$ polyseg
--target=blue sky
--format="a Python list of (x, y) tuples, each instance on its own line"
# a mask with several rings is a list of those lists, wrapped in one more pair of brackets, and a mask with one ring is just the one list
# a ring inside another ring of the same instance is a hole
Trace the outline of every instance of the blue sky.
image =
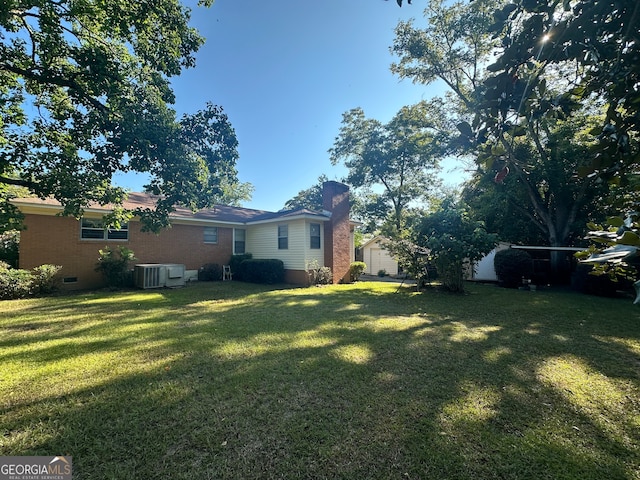
[[(394, 38), (393, 30), (400, 19), (416, 18), (421, 25), (423, 6), (418, 2), (399, 8), (394, 0), (328, 0), (312, 2), (298, 1), (217, 0), (210, 9), (197, 7), (195, 1), (184, 2), (193, 9), (191, 23), (207, 40), (197, 54), (197, 67), (187, 70), (172, 82), (176, 96), (175, 108), (179, 114), (196, 112), (209, 101), (224, 108), (236, 132), (239, 143), (238, 177), (243, 182), (249, 182), (255, 186), (252, 201), (244, 203), (246, 207), (276, 211), (301, 190), (316, 184), (319, 176), (324, 173), (331, 179), (340, 180), (346, 173), (343, 167), (331, 165), (327, 151), (331, 147), (340, 127), (343, 113), (354, 107), (362, 107), (367, 117), (386, 122), (402, 107), (443, 93), (438, 86), (413, 85), (409, 80), (401, 81), (388, 70), (394, 59), (389, 50)], [(143, 181), (129, 179), (119, 182), (133, 190), (141, 190)], [(459, 175), (451, 173), (452, 181)]]

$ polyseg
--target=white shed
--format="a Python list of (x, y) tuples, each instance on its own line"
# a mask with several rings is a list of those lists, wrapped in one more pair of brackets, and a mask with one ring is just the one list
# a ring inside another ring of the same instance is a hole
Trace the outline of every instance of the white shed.
[(383, 248), (382, 244), (386, 239), (381, 236), (376, 236), (367, 242), (362, 246), (363, 256), (363, 260), (366, 265), (365, 273), (372, 275), (377, 275), (379, 271), (383, 270), (389, 275), (398, 275), (398, 263), (390, 254), (387, 250)]

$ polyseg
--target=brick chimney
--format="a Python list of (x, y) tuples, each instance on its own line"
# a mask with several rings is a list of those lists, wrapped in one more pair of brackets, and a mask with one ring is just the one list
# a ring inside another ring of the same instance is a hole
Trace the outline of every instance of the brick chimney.
[(329, 222), (325, 223), (324, 232), (325, 245), (324, 256), (324, 262), (326, 266), (330, 267), (333, 273), (333, 283), (349, 282), (349, 271), (351, 260), (351, 238), (349, 216), (350, 209), (349, 196), (349, 186), (333, 181), (323, 183), (323, 209), (331, 213), (331, 218)]

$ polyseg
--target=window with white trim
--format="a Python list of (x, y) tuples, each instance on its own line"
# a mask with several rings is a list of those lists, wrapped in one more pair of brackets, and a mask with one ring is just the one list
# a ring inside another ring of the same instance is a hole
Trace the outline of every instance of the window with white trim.
[(320, 249), (321, 247), (320, 228), (320, 224), (310, 223), (310, 249)]
[(216, 227), (205, 227), (204, 230), (204, 243), (209, 244), (217, 244), (218, 242), (218, 228)]
[(81, 220), (81, 239), (86, 240), (119, 240), (124, 241), (128, 240), (128, 223), (124, 223), (120, 224), (119, 228), (111, 227), (105, 228), (104, 223), (102, 219), (90, 218), (83, 217)]
[(244, 254), (246, 245), (246, 230), (242, 229), (234, 229), (234, 254)]
[(279, 225), (278, 228), (278, 249), (288, 249), (288, 225)]

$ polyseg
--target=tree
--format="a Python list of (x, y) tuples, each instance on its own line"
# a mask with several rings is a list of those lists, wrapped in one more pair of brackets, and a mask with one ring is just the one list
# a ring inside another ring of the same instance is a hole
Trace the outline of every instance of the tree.
[[(637, 210), (640, 170), (640, 92), (637, 87), (640, 82), (640, 29), (640, 4), (634, 0), (611, 0), (601, 1), (579, 0), (574, 2), (542, 1), (509, 4), (496, 13), (495, 31), (502, 33), (504, 50), (489, 69), (494, 73), (485, 83), (481, 105), (487, 130), (499, 139), (506, 126), (525, 127), (533, 116), (573, 115), (578, 105), (586, 99), (597, 97), (607, 106), (603, 122), (589, 132), (599, 141), (593, 146), (590, 165), (581, 168), (580, 177), (607, 181), (615, 187), (610, 213), (616, 213), (609, 222), (613, 224), (614, 238), (609, 229), (593, 224), (589, 237), (610, 246), (618, 253), (593, 247), (591, 253), (595, 263), (634, 263), (626, 256), (637, 257), (637, 226), (633, 212)], [(546, 85), (546, 74), (559, 70), (573, 73), (566, 81), (562, 92), (549, 97)], [(625, 229), (616, 238), (615, 233), (626, 225)]]
[(395, 258), (406, 273), (416, 281), (416, 289), (419, 291), (421, 287), (429, 280), (429, 252), (424, 248), (407, 238), (396, 238), (387, 240), (383, 244), (384, 248)]
[(488, 233), (483, 222), (476, 221), (471, 218), (465, 205), (452, 198), (445, 198), (436, 210), (421, 217), (404, 238), (391, 239), (385, 243), (385, 248), (396, 258), (406, 271), (416, 279), (419, 285), (429, 277), (429, 266), (434, 266), (445, 290), (458, 293), (464, 292), (464, 271), (474, 262), (478, 261), (493, 249), (497, 242), (497, 235)]
[(430, 0), (425, 11), (426, 27), (422, 29), (414, 25), (414, 20), (400, 22), (395, 29), (396, 36), (390, 51), (399, 57), (399, 61), (391, 65), (391, 71), (401, 78), (427, 85), (439, 80), (445, 83), (454, 95), (450, 102), (461, 102), (458, 114), (468, 115), (473, 106), (473, 95), (476, 88), (481, 85), (485, 74), (483, 66), (489, 57), (499, 45), (499, 40), (492, 37), (490, 27), (493, 23), (493, 12), (501, 0), (476, 0), (472, 2), (458, 2), (449, 6), (444, 6), (444, 0)]
[(318, 183), (307, 189), (299, 191), (297, 195), (286, 202), (284, 208), (288, 210), (301, 209), (307, 209), (317, 211), (323, 210), (323, 185), (329, 178), (323, 173), (318, 179)]
[(218, 187), (221, 193), (216, 197), (219, 204), (242, 207), (243, 202), (250, 201), (255, 188), (250, 182), (238, 182), (234, 174), (232, 179), (227, 176), (222, 178)]
[[(65, 214), (79, 216), (90, 202), (121, 204), (126, 193), (110, 185), (114, 172), (146, 172), (152, 177), (148, 189), (161, 196), (156, 211), (139, 212), (149, 228), (155, 229), (166, 224), (166, 216), (176, 203), (196, 208), (212, 204), (224, 188), (238, 184), (234, 167), (237, 156), (235, 133), (222, 109), (209, 104), (200, 113), (184, 116), (179, 122), (170, 106), (175, 100), (169, 84), (170, 78), (195, 65), (194, 54), (204, 41), (188, 23), (191, 12), (175, 0), (160, 0), (152, 2), (98, 2), (62, 0), (42, 2), (4, 2), (0, 8), (0, 183), (25, 187), (40, 197), (52, 196), (63, 204)], [(213, 0), (201, 0), (200, 4), (210, 6)]]
[(356, 107), (343, 115), (342, 127), (329, 152), (332, 165), (342, 161), (348, 169), (346, 182), (357, 189), (363, 190), (362, 195), (367, 197), (367, 204), (378, 212), (378, 218), (387, 217), (395, 233), (401, 232), (404, 224), (403, 216), (411, 203), (428, 198), (432, 188), (437, 182), (435, 174), (439, 168), (438, 162), (443, 153), (447, 129), (443, 126), (442, 103), (437, 101), (421, 102), (415, 105), (403, 107), (386, 125), (377, 120), (366, 118), (362, 109)]
[[(496, 33), (496, 19), (513, 7), (496, 10), (500, 3), (492, 1), (477, 1), (444, 7), (441, 1), (432, 1), (427, 12), (427, 29), (416, 29), (411, 22), (399, 23), (393, 50), (401, 59), (391, 69), (402, 77), (428, 84), (438, 79), (444, 81), (460, 102), (457, 143), (461, 152), (475, 155), (480, 175), (491, 173), (496, 188), (502, 191), (502, 197), (516, 210), (545, 234), (547, 245), (563, 247), (585, 230), (582, 226), (576, 230), (577, 220), (585, 217), (600, 192), (595, 178), (577, 179), (577, 175), (588, 168), (593, 141), (583, 133), (598, 105), (583, 99), (579, 102), (561, 95), (570, 73), (563, 70), (548, 70), (536, 85), (536, 92), (527, 97), (522, 97), (528, 77), (492, 75), (493, 66), (483, 68), (508, 40)], [(559, 269), (561, 257), (553, 256), (552, 268)]]
[(495, 172), (478, 171), (465, 183), (461, 195), (461, 200), (469, 206), (469, 213), (473, 219), (484, 221), (488, 231), (499, 232), (500, 240), (506, 242), (523, 245), (543, 245), (548, 241), (548, 237), (528, 216), (528, 209), (523, 214), (523, 206), (528, 204), (528, 200), (522, 188), (513, 188), (514, 184), (518, 186), (518, 180), (513, 177), (508, 178), (508, 184), (497, 186), (494, 181)]
[(26, 197), (30, 195), (26, 188), (13, 185), (0, 184), (0, 234), (16, 230), (20, 230), (24, 227), (22, 223), (24, 216), (16, 206), (11, 203), (11, 199), (21, 197)]
[(206, 109), (191, 115), (184, 115), (178, 124), (174, 138), (165, 142), (172, 148), (163, 159), (147, 167), (155, 175), (145, 189), (160, 197), (154, 210), (146, 209), (132, 212), (139, 215), (148, 229), (156, 231), (161, 228), (168, 226), (168, 215), (178, 203), (195, 211), (210, 206), (218, 199), (222, 199), (225, 189), (232, 185), (239, 184), (236, 177), (235, 163), (238, 157), (235, 133), (222, 109), (208, 103)]
[[(636, 0), (571, 1), (541, 0), (509, 4), (496, 12), (493, 30), (502, 37), (503, 51), (488, 68), (493, 74), (481, 89), (486, 127), (495, 133), (510, 124), (523, 126), (533, 116), (571, 115), (580, 104), (589, 98), (598, 97), (606, 106), (606, 114), (601, 124), (591, 132), (600, 142), (594, 147), (591, 165), (581, 171), (583, 177), (596, 176), (628, 186), (629, 176), (637, 175), (640, 162), (640, 149), (635, 141), (640, 133), (640, 92), (637, 87), (640, 81), (640, 28), (640, 5)], [(568, 75), (562, 92), (547, 90), (547, 77), (558, 70)]]
[(428, 251), (430, 260), (434, 263), (444, 288), (453, 292), (464, 292), (464, 269), (479, 260), (492, 250), (497, 243), (497, 235), (488, 233), (483, 223), (471, 219), (464, 205), (450, 201), (445, 201), (438, 211), (424, 217), (418, 228), (416, 243)]
[[(536, 120), (529, 135), (514, 136), (509, 139), (508, 151), (494, 147), (493, 153), (480, 157), (486, 162), (476, 175), (482, 178), (480, 188), (474, 188), (470, 182), (465, 195), (471, 204), (480, 201), (471, 197), (479, 191), (484, 191), (483, 201), (492, 200), (489, 204), (491, 215), (498, 218), (504, 228), (504, 240), (519, 241), (513, 236), (514, 228), (519, 225), (529, 230), (522, 222), (526, 222), (529, 227), (535, 227), (550, 246), (562, 246), (574, 243), (582, 238), (588, 221), (598, 220), (599, 208), (602, 199), (608, 192), (607, 184), (592, 178), (583, 179), (578, 176), (579, 171), (590, 164), (593, 140), (587, 132), (598, 122), (598, 117), (575, 114), (571, 121), (543, 117)], [(499, 179), (500, 172), (509, 169), (509, 174)], [(503, 211), (493, 211), (496, 205), (502, 205)], [(480, 211), (486, 211), (486, 204), (478, 206)], [(496, 159), (494, 155), (499, 152), (504, 154)], [(536, 238), (530, 231), (526, 236)], [(489, 192), (489, 183), (493, 184)]]

